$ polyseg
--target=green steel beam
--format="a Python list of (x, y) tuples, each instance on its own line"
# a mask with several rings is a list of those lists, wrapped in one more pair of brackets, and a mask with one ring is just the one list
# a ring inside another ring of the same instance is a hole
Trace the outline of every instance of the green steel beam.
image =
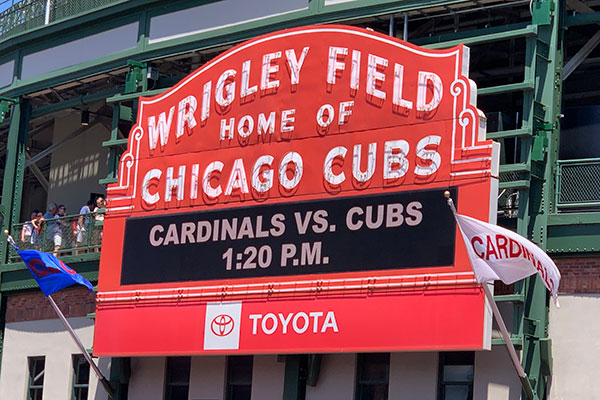
[(515, 164), (504, 164), (499, 166), (499, 173), (518, 172), (530, 172), (531, 168), (529, 164), (523, 163), (517, 163)]
[(548, 231), (548, 240), (547, 251), (553, 253), (587, 253), (600, 251), (600, 223), (581, 223), (579, 224), (573, 224), (549, 225), (547, 229)]
[[(522, 191), (519, 202), (524, 201), (525, 205), (522, 222), (517, 226), (521, 234), (525, 234), (543, 249), (547, 249), (549, 233), (547, 227), (548, 215), (554, 211), (554, 185), (553, 168), (558, 157), (559, 120), (561, 103), (562, 83), (562, 51), (564, 30), (560, 29), (560, 19), (565, 3), (560, 0), (541, 0), (533, 3), (532, 21), (538, 24), (537, 37), (528, 39), (528, 62), (525, 80), (531, 79), (527, 73), (534, 72), (536, 87), (534, 91), (525, 92), (525, 100), (533, 102), (526, 119), (528, 127), (542, 126), (548, 129), (541, 132), (536, 130), (535, 135), (544, 134), (547, 139), (540, 148), (540, 140), (532, 140), (538, 136), (523, 139), (521, 146), (524, 151), (521, 161), (531, 164), (532, 150), (537, 149), (536, 174), (543, 179), (532, 179), (528, 192)], [(524, 338), (522, 360), (523, 366), (529, 378), (533, 380), (537, 399), (547, 398), (547, 384), (551, 373), (547, 367), (547, 356), (550, 351), (547, 339), (548, 313), (548, 293), (539, 276), (535, 275), (525, 280), (524, 289), (525, 301), (523, 305), (523, 332)]]
[(501, 139), (519, 137), (525, 137), (533, 135), (531, 129), (525, 128), (520, 128), (518, 129), (495, 132), (488, 132), (486, 135), (487, 139), (497, 140)]
[[(548, 220), (547, 224), (549, 227), (554, 226), (561, 226), (582, 225), (595, 224), (600, 225), (600, 213), (596, 212), (582, 212), (578, 213), (574, 213), (552, 214), (548, 216)], [(600, 237), (600, 229), (598, 233)]]
[(503, 85), (492, 87), (483, 88), (479, 88), (477, 92), (478, 96), (491, 95), (520, 91), (530, 90), (534, 89), (534, 81), (525, 81), (523, 82)]
[(111, 360), (111, 364), (109, 378), (111, 385), (114, 389), (114, 394), (112, 400), (126, 400), (127, 398), (128, 386), (131, 373), (131, 359), (128, 357), (113, 357)]
[[(523, 337), (519, 335), (514, 335), (513, 333), (510, 338), (512, 344), (518, 349), (522, 347), (523, 345)], [(503, 339), (501, 338), (493, 338), (492, 341), (492, 345), (504, 345), (505, 343)]]
[(493, 34), (500, 34), (526, 28), (528, 27), (528, 23), (518, 23), (514, 24), (506, 25), (481, 29), (477, 29), (466, 31), (461, 31), (428, 37), (412, 40), (410, 42), (420, 46), (424, 46), (451, 41), (462, 41), (476, 37)]
[(120, 117), (121, 111), (121, 105), (116, 102), (113, 106), (113, 111), (110, 140), (103, 142), (101, 146), (109, 148), (108, 173), (105, 179), (100, 180), (100, 184), (104, 184), (116, 182), (117, 178), (119, 158), (117, 153), (118, 147), (122, 144), (127, 144), (127, 139), (118, 139)]
[(160, 88), (162, 89), (157, 89), (138, 92), (134, 93), (122, 94), (117, 94), (106, 99), (106, 103), (116, 103), (128, 101), (137, 99), (140, 97), (151, 97), (163, 93), (170, 88)]
[[(5, 326), (6, 322), (7, 300), (7, 296), (0, 294), (0, 371), (1, 373), (2, 356), (4, 348)], [(0, 273), (0, 282), (1, 280), (1, 271)]]
[(571, 15), (567, 15), (564, 22), (564, 27), (571, 27), (576, 26), (587, 25), (600, 24), (600, 12), (594, 12), (596, 13), (591, 13)]
[(495, 295), (493, 299), (497, 302), (516, 302), (523, 303), (524, 301), (524, 295), (521, 293), (515, 293), (517, 294), (501, 295)]
[(121, 0), (109, 5), (99, 7), (83, 14), (75, 15), (71, 18), (64, 20), (54, 22), (48, 25), (43, 25), (31, 29), (18, 35), (8, 37), (4, 39), (0, 40), (0, 45), (3, 49), (22, 48), (24, 44), (46, 40), (50, 37), (63, 34), (65, 32), (72, 32), (76, 27), (94, 25), (98, 20), (107, 19), (114, 19), (132, 13), (136, 13), (142, 7), (164, 2), (160, 0)]
[(305, 382), (302, 378), (302, 372), (305, 362), (303, 362), (306, 357), (305, 355), (286, 355), (285, 360), (284, 383), (282, 400), (299, 400), (304, 399)]
[(424, 45), (423, 47), (431, 49), (441, 49), (456, 46), (462, 44), (469, 45), (473, 45), (486, 43), (507, 40), (512, 38), (525, 37), (534, 37), (537, 33), (537, 26), (530, 25), (524, 28), (497, 33), (492, 33), (485, 35), (471, 37), (443, 42)]
[[(21, 202), (26, 156), (26, 145), (28, 133), (29, 120), (31, 115), (31, 107), (29, 102), (24, 99), (20, 99), (12, 104), (11, 120), (8, 137), (6, 153), (6, 157), (2, 190), (3, 225), (4, 229), (10, 229), (13, 223), (18, 222), (20, 218)], [(0, 264), (5, 264), (8, 260), (8, 250), (6, 236), (2, 234), (0, 241)]]
[(530, 181), (528, 180), (516, 180), (518, 181), (500, 182), (499, 185), (499, 189), (528, 189), (530, 186)]
[(124, 88), (120, 87), (102, 91), (96, 93), (88, 94), (61, 102), (37, 108), (32, 111), (32, 118), (33, 118), (49, 114), (59, 111), (75, 107), (86, 106), (99, 101), (104, 100), (119, 93), (123, 92)]
[[(19, 37), (17, 41), (6, 43), (28, 52), (32, 51), (34, 46), (39, 49), (48, 48), (85, 34), (91, 35), (109, 23), (115, 24), (115, 20), (130, 22), (137, 21), (139, 25), (138, 44), (135, 48), (112, 55), (69, 67), (24, 81), (20, 81), (2, 90), (0, 94), (15, 96), (58, 85), (62, 83), (113, 70), (125, 66), (128, 59), (143, 62), (191, 51), (205, 49), (230, 43), (235, 43), (276, 30), (312, 24), (330, 23), (348, 21), (358, 18), (372, 17), (438, 6), (464, 3), (464, 1), (437, 0), (425, 2), (421, 0), (403, 1), (372, 1), (367, 4), (360, 2), (353, 2), (323, 7), (315, 7), (312, 1), (308, 9), (270, 17), (151, 44), (147, 43), (148, 18), (181, 9), (182, 5), (197, 5), (197, 2), (189, 2), (173, 1), (166, 5), (161, 1), (146, 2), (139, 0), (130, 0), (89, 14), (76, 19), (60, 22)], [(534, 34), (535, 27), (526, 27), (508, 32), (494, 33), (473, 38), (459, 42), (471, 43), (506, 39), (514, 35), (518, 36)]]

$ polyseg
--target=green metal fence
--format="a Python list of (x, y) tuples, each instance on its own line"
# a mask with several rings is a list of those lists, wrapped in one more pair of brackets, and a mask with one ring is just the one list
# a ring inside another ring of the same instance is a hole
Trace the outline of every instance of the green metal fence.
[(600, 207), (600, 158), (593, 158), (589, 159), (569, 160), (558, 160), (556, 179), (557, 181), (556, 205), (561, 209), (572, 208), (596, 208)]
[[(102, 209), (100, 212), (64, 216), (51, 219), (37, 219), (14, 225), (11, 233), (16, 243), (21, 250), (33, 249), (51, 253), (61, 256), (99, 251), (101, 245), (104, 213)], [(9, 257), (11, 262), (16, 262), (20, 259), (16, 252), (11, 248)]]
[(31, 29), (77, 15), (90, 10), (114, 3), (121, 0), (21, 0), (0, 13), (0, 39), (21, 33)]

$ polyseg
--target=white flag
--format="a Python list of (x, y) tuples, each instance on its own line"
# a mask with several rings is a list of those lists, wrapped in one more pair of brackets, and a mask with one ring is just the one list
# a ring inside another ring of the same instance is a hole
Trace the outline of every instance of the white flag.
[(463, 215), (455, 214), (477, 281), (483, 283), (492, 280), (500, 280), (506, 284), (510, 284), (534, 274), (538, 273), (547, 288), (551, 293), (558, 306), (557, 294), (561, 276), (554, 262), (545, 252), (532, 242), (518, 234), (507, 229), (494, 225)]

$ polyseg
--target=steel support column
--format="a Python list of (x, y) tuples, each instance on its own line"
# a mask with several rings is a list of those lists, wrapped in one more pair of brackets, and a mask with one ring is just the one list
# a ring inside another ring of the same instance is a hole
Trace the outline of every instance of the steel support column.
[[(21, 208), (21, 201), (26, 158), (26, 145), (29, 121), (31, 114), (31, 107), (29, 102), (24, 99), (20, 99), (13, 104), (11, 112), (11, 121), (7, 145), (6, 162), (2, 191), (2, 209), (4, 210), (3, 221), (3, 229), (9, 229), (15, 223), (19, 221)], [(5, 235), (1, 235), (0, 250), (0, 263), (6, 264), (8, 260), (8, 249)]]
[[(555, 210), (553, 169), (558, 157), (559, 121), (562, 86), (562, 34), (559, 26), (563, 3), (559, 0), (534, 1), (532, 21), (538, 24), (538, 34), (535, 39), (533, 59), (536, 86), (533, 93), (532, 114), (529, 119), (533, 125), (533, 134), (528, 144), (528, 157), (531, 163), (530, 187), (528, 191), (522, 191), (524, 203), (523, 209), (520, 207), (519, 233), (535, 241), (545, 251), (547, 244), (547, 229), (548, 215)], [(551, 374), (549, 370), (548, 311), (549, 295), (540, 278), (536, 275), (525, 280), (522, 330), (524, 339), (522, 361), (525, 370), (532, 381), (538, 399), (546, 398), (547, 382)]]
[(306, 355), (287, 355), (285, 358), (285, 370), (284, 377), (283, 400), (302, 400), (305, 398), (306, 386)]

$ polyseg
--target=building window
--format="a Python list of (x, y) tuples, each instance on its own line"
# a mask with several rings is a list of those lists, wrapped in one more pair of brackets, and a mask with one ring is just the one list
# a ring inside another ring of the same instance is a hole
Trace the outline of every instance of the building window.
[(371, 353), (367, 354), (358, 354), (357, 361), (356, 400), (388, 400), (389, 375), (390, 357), (390, 353)]
[(191, 357), (168, 357), (167, 362), (166, 383), (165, 400), (187, 400), (188, 398), (190, 375)]
[(251, 398), (252, 377), (253, 363), (253, 356), (231, 356), (228, 358), (227, 373), (227, 387), (226, 400), (250, 400)]
[(473, 400), (473, 394), (474, 360), (474, 352), (440, 352), (439, 371), (439, 387), (438, 400)]
[(73, 371), (73, 383), (72, 400), (87, 400), (88, 395), (89, 379), (90, 367), (83, 355), (73, 355), (72, 359)]
[(29, 375), (28, 396), (28, 400), (42, 400), (45, 368), (45, 357), (32, 357), (28, 359), (29, 367)]

